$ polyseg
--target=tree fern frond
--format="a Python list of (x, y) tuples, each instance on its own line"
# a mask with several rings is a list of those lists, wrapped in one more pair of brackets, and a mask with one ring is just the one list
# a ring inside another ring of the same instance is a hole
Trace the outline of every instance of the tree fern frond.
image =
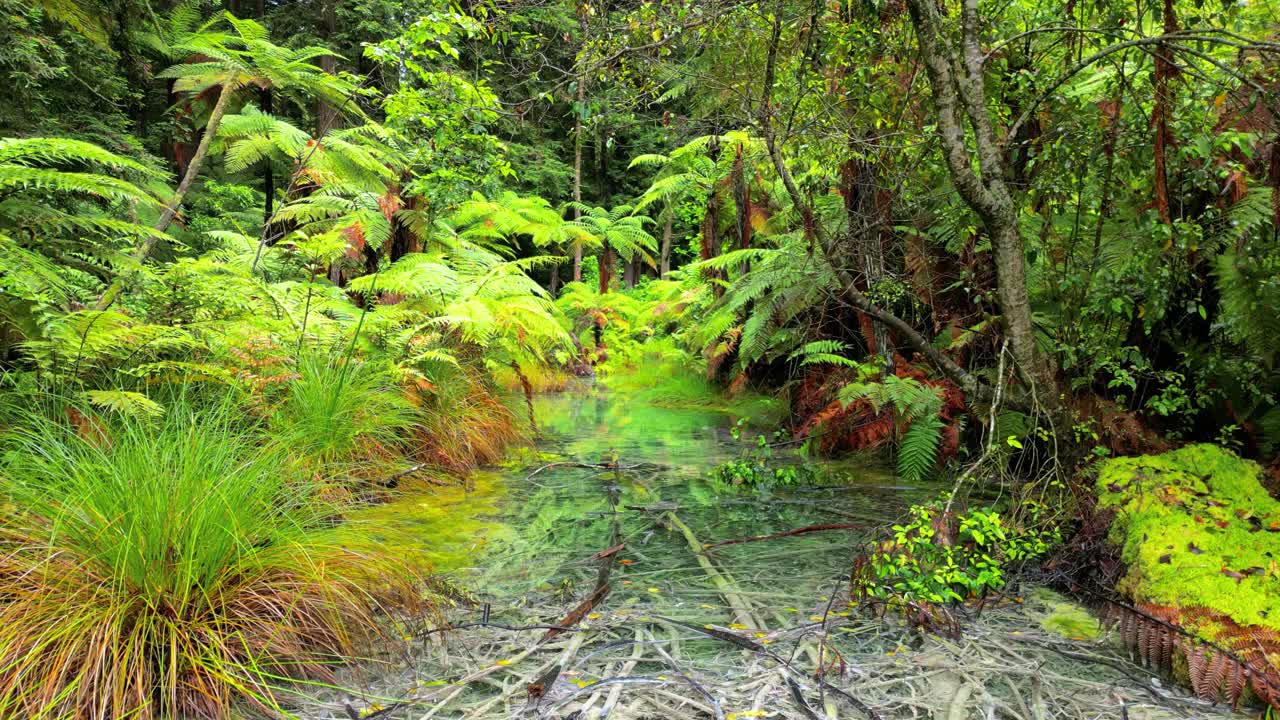
[(915, 419), (902, 437), (898, 450), (897, 470), (900, 476), (909, 482), (921, 481), (936, 464), (944, 424), (941, 418), (935, 414)]

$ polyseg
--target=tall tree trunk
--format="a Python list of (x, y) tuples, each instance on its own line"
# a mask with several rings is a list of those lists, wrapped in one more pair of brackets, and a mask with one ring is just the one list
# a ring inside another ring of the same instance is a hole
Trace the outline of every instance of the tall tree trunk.
[[(200, 170), (232, 97), (235, 93), (234, 87), (228, 84), (223, 85), (206, 125), (199, 143), (174, 194), (166, 204), (153, 228), (158, 233), (162, 233), (170, 226), (181, 207), (186, 195)], [(117, 277), (98, 300), (95, 306), (95, 310), (104, 310), (114, 302), (122, 287), (121, 278)], [(132, 255), (132, 259), (138, 263), (143, 262), (153, 249), (158, 239), (154, 234), (143, 239)]]
[[(316, 135), (317, 141), (322, 140), (327, 132), (339, 126), (339, 109), (322, 97), (317, 101), (316, 112)], [(326, 0), (322, 6), (322, 24), (325, 40), (331, 38), (337, 31), (336, 7), (338, 0)], [(337, 58), (333, 55), (326, 54), (321, 56), (317, 60), (318, 66), (325, 72), (331, 75), (337, 75)]]
[[(1154, 186), (1155, 204), (1160, 220), (1167, 225), (1172, 223), (1168, 189), (1166, 148), (1172, 143), (1172, 135), (1169, 126), (1169, 119), (1172, 96), (1169, 79), (1177, 72), (1170, 56), (1171, 49), (1167, 44), (1163, 43), (1156, 46), (1153, 83), (1154, 87), (1154, 104), (1152, 114), (1152, 124), (1154, 131)], [(1163, 15), (1163, 27), (1166, 34), (1176, 32), (1178, 28), (1172, 0), (1164, 0)]]
[[(953, 184), (965, 203), (978, 215), (992, 240), (996, 265), (997, 292), (1004, 326), (1016, 368), (1040, 403), (1052, 411), (1060, 407), (1057, 383), (1051, 363), (1037, 350), (1025, 273), (1025, 249), (1018, 222), (1018, 209), (1005, 178), (1004, 159), (987, 110), (983, 72), (984, 55), (979, 44), (978, 0), (963, 0), (961, 48), (953, 48), (935, 0), (907, 0), (937, 111), (939, 136)], [(966, 122), (973, 135), (967, 138)]]
[(666, 214), (663, 230), (660, 253), (660, 278), (665, 280), (670, 272), (670, 260), (673, 236), (674, 217), (674, 211), (668, 207)]
[[(841, 182), (847, 222), (848, 246), (853, 250), (863, 293), (874, 289), (884, 276), (886, 271), (883, 247), (883, 234), (886, 223), (877, 196), (876, 173), (871, 163), (863, 158), (859, 150), (861, 139), (851, 127), (847, 140), (850, 157), (841, 168)], [(880, 354), (884, 369), (893, 368), (893, 354), (886, 327), (880, 323), (871, 323), (871, 336), (867, 340), (869, 354)]]
[[(721, 202), (719, 195), (713, 187), (708, 198), (701, 229), (700, 260), (707, 260), (718, 256), (721, 242), (719, 235), (719, 219)], [(723, 293), (724, 287), (716, 281), (720, 278), (720, 273), (711, 269), (703, 269), (703, 276), (714, 284), (712, 285), (714, 297), (720, 297)]]

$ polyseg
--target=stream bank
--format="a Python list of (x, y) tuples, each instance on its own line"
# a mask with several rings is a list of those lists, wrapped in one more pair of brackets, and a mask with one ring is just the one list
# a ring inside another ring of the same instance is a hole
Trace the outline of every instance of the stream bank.
[[(503, 467), (474, 475), (466, 487), (432, 488), (353, 518), (351, 525), (430, 563), (472, 596), (446, 612), (445, 624), (433, 621), (400, 628), (406, 643), (345, 671), (336, 689), (298, 697), (299, 716), (310, 718), (386, 717), (391, 718), (613, 717), (617, 718), (878, 717), (1130, 718), (1229, 717), (1232, 713), (1165, 687), (1128, 657), (1079, 607), (1046, 590), (1030, 587), (969, 613), (960, 638), (922, 636), (894, 620), (856, 614), (848, 601), (847, 570), (855, 545), (876, 527), (899, 518), (908, 506), (933, 498), (942, 488), (931, 483), (905, 486), (867, 457), (822, 463), (815, 483), (767, 491), (730, 489), (708, 478), (708, 470), (739, 455), (742, 444), (733, 437), (734, 417), (712, 410), (657, 407), (595, 386), (534, 397), (542, 438)], [(784, 536), (801, 527), (824, 530)]]

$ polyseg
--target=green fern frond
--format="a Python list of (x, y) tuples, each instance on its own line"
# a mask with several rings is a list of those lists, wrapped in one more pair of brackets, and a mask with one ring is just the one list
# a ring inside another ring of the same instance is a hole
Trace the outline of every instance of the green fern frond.
[(124, 416), (138, 418), (154, 418), (163, 415), (165, 411), (164, 407), (141, 393), (118, 390), (91, 390), (83, 392), (85, 399), (95, 407), (114, 412)]
[(939, 448), (944, 424), (941, 418), (935, 414), (916, 419), (902, 436), (898, 451), (897, 467), (899, 476), (911, 483), (924, 479), (929, 471), (933, 469), (937, 462)]

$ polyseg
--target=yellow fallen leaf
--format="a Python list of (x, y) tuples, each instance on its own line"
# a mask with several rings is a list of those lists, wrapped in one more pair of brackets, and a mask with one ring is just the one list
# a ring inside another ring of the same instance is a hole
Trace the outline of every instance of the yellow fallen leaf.
[(731, 629), (740, 630), (744, 630), (748, 627), (739, 623), (732, 623), (727, 626)]
[(500, 660), (495, 663), (500, 666), (504, 666), (511, 665), (513, 661), (509, 660)]
[(757, 632), (754, 634), (756, 638), (762, 638), (767, 637), (767, 633), (763, 632)]
[(816, 622), (820, 622), (824, 621), (824, 617), (818, 615), (817, 615), (810, 616), (809, 620)]
[(654, 587), (650, 587), (646, 590), (651, 593), (657, 594), (661, 592), (659, 588)]
[(600, 613), (592, 613), (587, 615), (588, 619), (598, 619), (598, 618), (602, 617)]

